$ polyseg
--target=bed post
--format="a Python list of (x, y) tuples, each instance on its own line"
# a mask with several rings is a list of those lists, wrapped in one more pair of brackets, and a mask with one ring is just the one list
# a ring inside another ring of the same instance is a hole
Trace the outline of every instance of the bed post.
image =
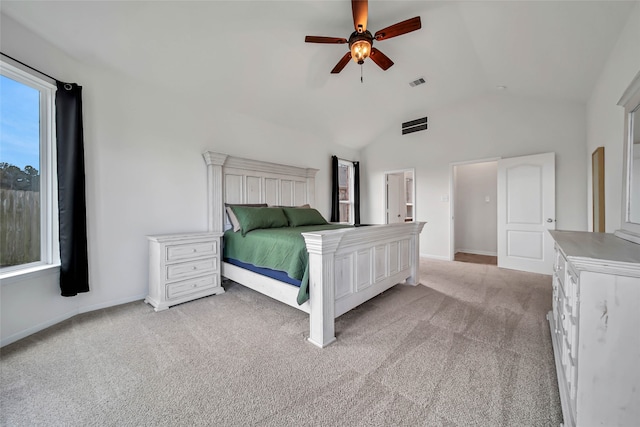
[(223, 180), (222, 167), (227, 159), (227, 155), (208, 151), (202, 154), (207, 165), (207, 192), (208, 212), (207, 221), (208, 231), (217, 232), (224, 232), (224, 217)]
[(419, 244), (420, 234), (424, 226), (425, 222), (414, 222), (414, 228), (411, 239), (410, 244), (410, 253), (409, 255), (411, 259), (410, 266), (410, 277), (406, 281), (407, 284), (412, 285), (418, 285), (420, 282), (420, 257)]
[(310, 315), (310, 329), (309, 342), (321, 348), (325, 347), (335, 341), (335, 264), (335, 253), (343, 235), (337, 234), (321, 235), (323, 234), (303, 233), (309, 255), (309, 293)]
[(306, 192), (307, 202), (310, 206), (315, 207), (315, 176), (319, 169), (307, 168), (306, 171)]

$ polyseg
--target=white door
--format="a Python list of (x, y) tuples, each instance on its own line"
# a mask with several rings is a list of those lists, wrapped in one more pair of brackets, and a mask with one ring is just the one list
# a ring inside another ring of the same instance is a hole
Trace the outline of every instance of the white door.
[(553, 261), (553, 241), (547, 230), (555, 230), (555, 152), (535, 155), (498, 160), (498, 191), (497, 195), (498, 209), (498, 267), (552, 275)]
[(404, 173), (396, 173), (387, 175), (387, 223), (393, 223), (404, 222), (406, 215), (406, 203), (405, 198), (404, 177)]

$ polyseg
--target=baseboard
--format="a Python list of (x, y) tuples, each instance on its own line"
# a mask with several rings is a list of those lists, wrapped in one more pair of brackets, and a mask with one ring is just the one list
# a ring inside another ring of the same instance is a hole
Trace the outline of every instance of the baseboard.
[(83, 307), (79, 308), (78, 313), (76, 314), (80, 314), (98, 310), (115, 306), (132, 302), (137, 301), (144, 300), (147, 296), (146, 292), (145, 294), (129, 297), (123, 298), (118, 300), (114, 300), (104, 303), (97, 304)]
[(455, 253), (461, 252), (466, 253), (478, 255), (493, 256), (497, 256), (497, 252), (484, 251), (480, 250), (468, 249), (456, 249)]
[(61, 322), (71, 318), (78, 314), (76, 310), (63, 314), (47, 321), (31, 327), (19, 332), (5, 338), (0, 341), (0, 347), (3, 347), (47, 328), (55, 325)]
[(433, 259), (435, 260), (450, 261), (450, 258), (447, 256), (440, 256), (428, 254), (421, 253), (420, 256), (422, 258)]
[(104, 303), (84, 307), (68, 312), (42, 323), (36, 325), (16, 333), (5, 338), (0, 341), (0, 347), (3, 347), (52, 326), (69, 319), (80, 314), (98, 310), (132, 302), (143, 300), (146, 296), (146, 294), (139, 296), (129, 297)]

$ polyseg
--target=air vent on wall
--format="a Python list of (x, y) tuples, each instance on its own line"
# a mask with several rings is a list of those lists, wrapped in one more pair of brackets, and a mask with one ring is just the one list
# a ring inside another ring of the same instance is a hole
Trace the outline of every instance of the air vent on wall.
[(424, 78), (420, 78), (418, 79), (413, 81), (408, 84), (412, 87), (413, 87), (426, 83), (425, 79)]
[(426, 130), (427, 128), (427, 117), (422, 118), (403, 123), (402, 124), (402, 135), (419, 131)]

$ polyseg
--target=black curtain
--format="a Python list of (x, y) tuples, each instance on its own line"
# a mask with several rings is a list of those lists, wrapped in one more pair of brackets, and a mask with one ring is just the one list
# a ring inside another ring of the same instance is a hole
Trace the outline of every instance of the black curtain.
[(361, 221), (360, 218), (360, 171), (359, 162), (353, 162), (354, 168), (354, 224), (359, 225)]
[(331, 215), (330, 222), (339, 222), (339, 189), (338, 166), (338, 156), (332, 156), (332, 172), (331, 195)]
[(74, 296), (78, 293), (89, 291), (88, 255), (87, 250), (87, 234), (83, 130), (82, 115), (82, 87), (75, 84), (65, 83), (57, 81), (56, 104), (56, 125), (59, 221), (59, 236), (61, 264), (60, 271), (60, 287), (62, 296)]

